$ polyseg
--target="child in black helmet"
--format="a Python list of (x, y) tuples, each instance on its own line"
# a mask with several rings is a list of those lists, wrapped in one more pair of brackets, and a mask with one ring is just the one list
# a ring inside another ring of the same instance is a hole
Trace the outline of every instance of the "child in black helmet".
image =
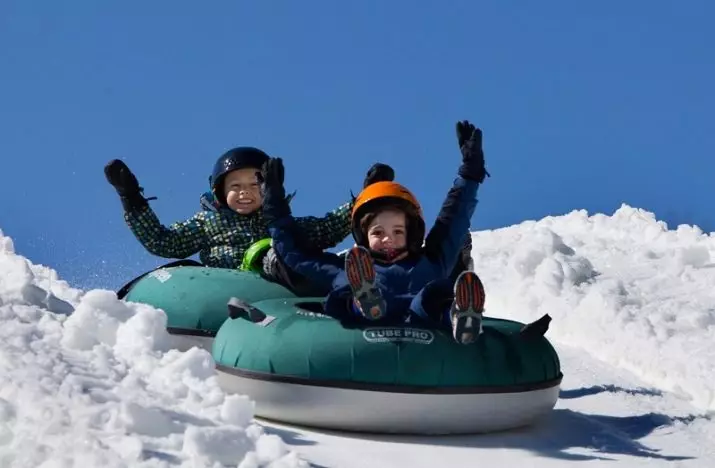
[[(213, 267), (230, 268), (246, 268), (244, 256), (249, 248), (257, 242), (270, 237), (262, 210), (263, 196), (260, 189), (260, 171), (263, 164), (269, 159), (268, 155), (259, 149), (251, 147), (238, 147), (228, 151), (216, 160), (211, 177), (212, 193), (216, 201), (216, 211), (203, 210), (184, 221), (164, 227), (149, 205), (135, 176), (121, 160), (112, 160), (105, 168), (105, 174), (109, 182), (117, 190), (124, 208), (124, 218), (132, 232), (145, 248), (154, 255), (167, 258), (185, 258), (198, 253), (203, 264)], [(353, 202), (347, 202), (322, 217), (304, 217), (295, 219), (303, 235), (303, 239), (312, 248), (321, 250), (336, 246), (350, 233), (350, 213)]]

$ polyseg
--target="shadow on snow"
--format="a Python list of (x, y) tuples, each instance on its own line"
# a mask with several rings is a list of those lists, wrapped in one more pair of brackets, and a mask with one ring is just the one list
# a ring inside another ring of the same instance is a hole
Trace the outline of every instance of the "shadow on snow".
[[(430, 436), (388, 435), (333, 431), (308, 428), (306, 430), (334, 436), (387, 442), (454, 447), (517, 449), (528, 451), (543, 457), (575, 461), (600, 460), (615, 460), (615, 456), (639, 457), (672, 461), (691, 459), (695, 457), (670, 454), (662, 454), (660, 450), (649, 447), (638, 441), (660, 428), (666, 428), (675, 424), (686, 424), (706, 416), (671, 417), (664, 414), (648, 413), (639, 415), (613, 416), (589, 414), (567, 409), (556, 409), (538, 423), (527, 427), (496, 433), (473, 435)], [(606, 391), (626, 392), (633, 394), (658, 395), (658, 390), (638, 389), (634, 390), (611, 386), (595, 386), (563, 392), (565, 398), (576, 398)], [(315, 444), (309, 433), (303, 434), (284, 428), (266, 427), (266, 431), (283, 437), (287, 444), (297, 446)]]

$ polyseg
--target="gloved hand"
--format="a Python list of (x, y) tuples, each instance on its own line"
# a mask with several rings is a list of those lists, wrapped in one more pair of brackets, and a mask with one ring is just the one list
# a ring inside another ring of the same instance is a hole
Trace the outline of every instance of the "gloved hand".
[(368, 171), (364, 180), (363, 188), (374, 183), (384, 181), (393, 181), (395, 176), (393, 168), (388, 165), (380, 163), (375, 163)]
[(463, 162), (459, 169), (459, 175), (466, 179), (473, 180), (482, 183), (486, 175), (490, 176), (485, 167), (484, 155), (482, 148), (482, 131), (466, 120), (456, 124), (457, 136), (460, 149), (462, 154)]
[(115, 189), (120, 197), (123, 206), (126, 211), (135, 211), (148, 205), (147, 199), (142, 194), (143, 189), (139, 185), (137, 179), (124, 162), (115, 158), (107, 164), (104, 169), (105, 175), (108, 181)]
[(264, 196), (263, 205), (263, 211), (266, 221), (269, 225), (277, 220), (291, 215), (291, 211), (285, 191), (284, 184), (284, 166), (281, 158), (270, 158), (263, 166), (261, 174), (263, 181), (263, 192)]

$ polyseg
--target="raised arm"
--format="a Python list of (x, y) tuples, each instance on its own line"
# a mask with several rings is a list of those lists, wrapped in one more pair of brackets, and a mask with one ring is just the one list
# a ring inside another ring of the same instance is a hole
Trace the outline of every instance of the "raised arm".
[(137, 179), (124, 162), (116, 159), (109, 162), (105, 167), (105, 175), (108, 181), (117, 191), (124, 209), (124, 218), (132, 232), (140, 243), (152, 254), (167, 258), (185, 258), (199, 252), (207, 243), (206, 235), (203, 223), (204, 217), (202, 212), (185, 221), (174, 224), (168, 228), (162, 225), (142, 194), (143, 189), (139, 185)]
[(125, 212), (124, 218), (137, 240), (151, 253), (158, 256), (168, 258), (186, 258), (207, 247), (208, 241), (204, 224), (207, 213), (200, 212), (185, 221), (175, 223), (167, 227), (161, 224), (153, 210), (149, 206), (137, 211)]
[(321, 217), (308, 216), (295, 218), (295, 222), (301, 231), (304, 237), (315, 249), (322, 250), (336, 246), (346, 238), (351, 232), (351, 214), (353, 203), (350, 201), (341, 205), (332, 211), (328, 212), (325, 216)]
[(305, 277), (311, 283), (314, 288), (325, 291), (329, 291), (335, 278), (340, 272), (341, 259), (337, 255), (325, 252), (316, 252), (306, 248), (305, 243), (300, 237), (305, 235), (296, 224), (287, 201), (283, 184), (284, 180), (284, 168), (281, 158), (271, 158), (265, 165), (263, 169), (264, 191), (263, 212), (272, 241), (273, 248), (285, 266), (294, 272)]
[(449, 275), (455, 264), (465, 239), (469, 234), (470, 221), (476, 207), (477, 201), (476, 195), (478, 187), (489, 174), (485, 168), (484, 156), (482, 148), (482, 131), (467, 121), (457, 123), (457, 135), (462, 157), (462, 163), (459, 168), (458, 175), (449, 191), (441, 208), (436, 221), (426, 238), (425, 247), (425, 253), (431, 262), (440, 265), (444, 272), (445, 277)]

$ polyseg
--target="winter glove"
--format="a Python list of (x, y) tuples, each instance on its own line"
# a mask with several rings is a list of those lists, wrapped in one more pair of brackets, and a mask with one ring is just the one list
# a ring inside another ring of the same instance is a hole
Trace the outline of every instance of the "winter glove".
[(107, 164), (104, 169), (105, 175), (108, 181), (115, 189), (120, 197), (124, 209), (128, 212), (136, 211), (149, 205), (146, 198), (142, 194), (143, 190), (139, 185), (137, 179), (123, 161), (115, 159)]
[(263, 207), (264, 216), (269, 227), (274, 222), (280, 219), (291, 215), (291, 210), (286, 195), (284, 185), (284, 166), (281, 158), (270, 158), (264, 165), (262, 169), (263, 189), (264, 196)]
[(376, 163), (369, 169), (364, 180), (363, 187), (364, 188), (372, 184), (377, 182), (388, 181), (393, 181), (395, 176), (394, 171), (389, 165), (384, 164), (380, 163)]
[(456, 124), (458, 141), (463, 160), (458, 172), (461, 177), (482, 183), (486, 175), (490, 176), (485, 167), (484, 155), (482, 148), (482, 131), (466, 120)]

